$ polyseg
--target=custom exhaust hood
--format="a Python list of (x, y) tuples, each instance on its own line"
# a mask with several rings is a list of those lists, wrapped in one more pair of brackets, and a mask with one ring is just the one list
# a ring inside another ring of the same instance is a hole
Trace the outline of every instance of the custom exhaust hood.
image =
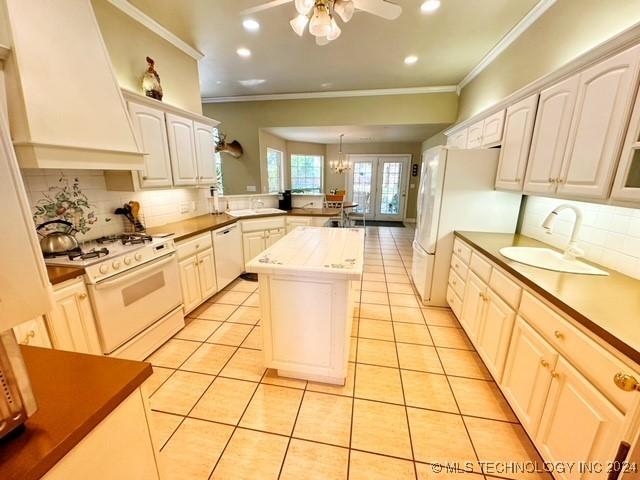
[(7, 107), (13, 143), (21, 168), (64, 168), (134, 170), (143, 169), (143, 155), (136, 142), (131, 122), (91, 5), (89, 0), (1, 0), (4, 18), (3, 34), (11, 49), (5, 64)]

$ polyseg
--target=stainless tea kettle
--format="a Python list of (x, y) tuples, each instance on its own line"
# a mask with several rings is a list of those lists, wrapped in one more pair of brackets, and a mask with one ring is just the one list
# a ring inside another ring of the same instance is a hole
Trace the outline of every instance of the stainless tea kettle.
[[(79, 246), (77, 241), (73, 234), (76, 231), (72, 223), (62, 220), (52, 220), (40, 224), (36, 229), (37, 233), (41, 235), (40, 244), (42, 250), (44, 254), (53, 254), (60, 253), (77, 249)], [(39, 232), (45, 227), (53, 224), (58, 224), (65, 225), (66, 229), (63, 231), (53, 231), (46, 234)]]

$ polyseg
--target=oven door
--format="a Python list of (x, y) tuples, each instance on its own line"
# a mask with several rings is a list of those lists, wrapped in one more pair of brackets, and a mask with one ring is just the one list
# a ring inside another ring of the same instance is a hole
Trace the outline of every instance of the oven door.
[(182, 303), (178, 266), (176, 255), (171, 253), (133, 269), (88, 286), (93, 304), (97, 327), (103, 352), (109, 354), (133, 337), (174, 309)]

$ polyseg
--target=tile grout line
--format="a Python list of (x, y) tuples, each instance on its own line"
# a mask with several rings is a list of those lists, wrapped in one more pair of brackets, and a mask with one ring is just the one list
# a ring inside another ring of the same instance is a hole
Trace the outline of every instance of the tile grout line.
[(303, 393), (301, 397), (291, 430), (289, 437), (288, 435), (288, 440), (284, 455), (281, 462), (280, 468), (277, 479), (279, 480), (282, 474), (291, 443), (295, 429), (304, 399), (307, 391), (308, 381), (305, 381), (305, 386), (303, 390)]

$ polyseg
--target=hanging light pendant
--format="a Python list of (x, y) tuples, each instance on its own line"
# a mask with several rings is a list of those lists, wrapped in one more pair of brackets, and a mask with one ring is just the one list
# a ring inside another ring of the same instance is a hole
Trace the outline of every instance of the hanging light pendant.
[(313, 12), (309, 25), (309, 31), (313, 36), (327, 37), (331, 30), (331, 23), (332, 19), (329, 13), (327, 6), (324, 2), (318, 1), (315, 6)]
[(299, 14), (302, 15), (307, 15), (315, 3), (315, 0), (295, 0), (295, 7)]
[(353, 0), (335, 0), (334, 5), (334, 10), (340, 17), (345, 23), (350, 21), (355, 11), (355, 5)]
[(330, 162), (330, 166), (336, 173), (341, 174), (351, 169), (351, 162), (345, 161), (345, 156), (343, 152), (342, 146), (344, 134), (340, 134), (339, 140), (339, 144), (338, 161), (334, 160)]
[(309, 21), (308, 16), (300, 14), (296, 17), (290, 21), (290, 24), (295, 33), (300, 36), (303, 36), (306, 27)]

